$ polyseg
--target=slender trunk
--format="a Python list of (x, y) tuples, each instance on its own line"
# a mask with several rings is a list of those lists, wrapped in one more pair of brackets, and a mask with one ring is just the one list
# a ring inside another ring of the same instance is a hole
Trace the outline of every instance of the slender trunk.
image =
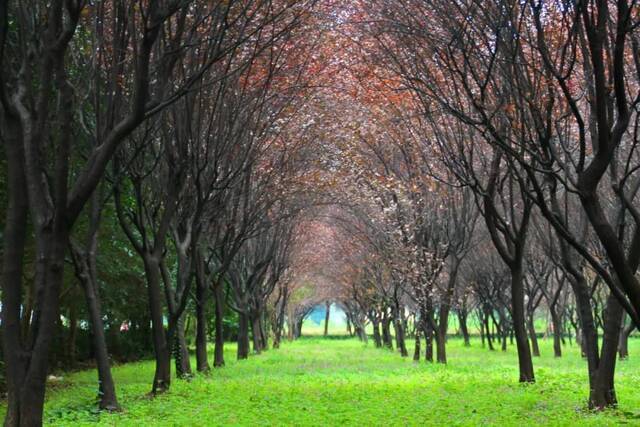
[(417, 326), (416, 328), (415, 335), (415, 343), (413, 359), (416, 363), (420, 361), (421, 351), (421, 347), (420, 330)]
[(192, 372), (190, 363), (190, 359), (186, 342), (185, 331), (185, 318), (184, 314), (177, 319), (175, 327), (174, 346), (174, 354), (176, 369), (176, 376), (181, 379), (188, 378), (192, 375)]
[(330, 302), (326, 302), (325, 316), (324, 331), (324, 336), (326, 337), (328, 336), (328, 332), (330, 313), (331, 304)]
[[(470, 338), (467, 323), (467, 313), (462, 310), (458, 312), (458, 315), (460, 330), (463, 336), (464, 342), (464, 346), (469, 348), (470, 344)], [(482, 336), (483, 346), (484, 346), (484, 337)], [(482, 331), (481, 329), (481, 335), (482, 335)]]
[(259, 320), (259, 314), (254, 313), (251, 317), (252, 340), (253, 348), (253, 352), (256, 354), (260, 354), (263, 348), (261, 330)]
[(380, 348), (383, 346), (381, 336), (379, 324), (380, 323), (378, 320), (374, 315), (372, 318), (373, 335), (375, 346), (376, 348)]
[(276, 329), (274, 332), (274, 339), (273, 348), (279, 348), (282, 335), (284, 329), (285, 321), (285, 311), (287, 306), (288, 296), (288, 288), (285, 288), (279, 310), (276, 320), (277, 324), (276, 325)]
[(614, 295), (609, 295), (605, 309), (604, 330), (602, 344), (602, 351), (593, 387), (590, 394), (589, 401), (590, 408), (595, 409), (603, 409), (607, 407), (613, 407), (617, 406), (617, 400), (614, 383), (614, 378), (618, 343), (622, 318), (623, 316), (623, 310), (617, 299)]
[(433, 331), (432, 312), (430, 308), (425, 311), (423, 323), (424, 327), (425, 343), (425, 360), (428, 362), (433, 362)]
[(247, 313), (239, 313), (238, 345), (237, 346), (237, 360), (247, 359), (249, 354), (249, 321)]
[(266, 313), (264, 310), (262, 310), (258, 320), (259, 322), (259, 328), (261, 335), (261, 341), (262, 351), (264, 351), (268, 350), (269, 346), (268, 345), (268, 330), (266, 327), (266, 323), (265, 319)]
[(396, 344), (402, 357), (408, 357), (408, 352), (406, 346), (404, 328), (403, 324), (401, 319), (396, 319), (395, 324), (396, 340)]
[[(628, 359), (628, 340), (630, 335), (635, 329), (635, 323), (631, 322), (622, 328), (620, 334), (618, 349), (619, 358), (622, 360)], [(624, 320), (623, 323), (624, 326)]]
[(162, 291), (160, 284), (160, 263), (153, 255), (145, 254), (143, 258), (147, 282), (148, 298), (151, 317), (153, 342), (156, 362), (155, 371), (152, 390), (152, 394), (160, 393), (167, 390), (170, 385), (170, 353), (167, 341), (167, 338), (163, 324)]
[(385, 316), (382, 320), (382, 338), (384, 346), (390, 349), (391, 350), (393, 350), (393, 345), (390, 332), (390, 318), (389, 318)]
[(116, 411), (120, 409), (117, 399), (114, 382), (111, 371), (106, 339), (97, 289), (90, 283), (85, 283), (83, 287), (89, 316), (92, 335), (93, 351), (97, 366), (99, 384), (100, 408), (109, 411)]
[(207, 295), (202, 260), (198, 260), (198, 263), (196, 273), (196, 294), (195, 298), (196, 312), (196, 336), (195, 340), (196, 350), (196, 367), (198, 372), (208, 372), (210, 369), (207, 352), (207, 332), (206, 303)]
[(86, 303), (91, 331), (91, 338), (92, 354), (96, 361), (98, 373), (100, 409), (111, 411), (116, 411), (120, 410), (116, 394), (114, 381), (111, 372), (106, 336), (105, 335), (97, 277), (98, 232), (101, 219), (100, 191), (95, 191), (90, 200), (89, 219), (90, 223), (85, 250), (73, 244), (69, 245), (74, 263), (76, 274), (82, 286)]
[(553, 339), (554, 357), (562, 357), (561, 341), (562, 333), (562, 328), (560, 319), (554, 306), (554, 308), (550, 310), (551, 312), (551, 318), (553, 330)]
[(446, 352), (446, 338), (448, 327), (448, 319), (456, 283), (457, 281), (458, 269), (460, 262), (456, 256), (453, 256), (449, 273), (446, 291), (443, 297), (440, 305), (438, 317), (437, 340), (437, 363), (447, 363)]
[(531, 341), (532, 353), (534, 357), (540, 357), (540, 351), (537, 337), (535, 329), (534, 318), (532, 313), (527, 319), (529, 334)]
[(224, 315), (224, 290), (221, 283), (217, 283), (214, 288), (215, 306), (215, 337), (214, 360), (214, 367), (220, 367), (224, 366), (224, 333), (223, 329), (224, 325), (223, 321)]
[(576, 332), (580, 332), (580, 344), (583, 355), (587, 360), (589, 383), (590, 390), (594, 389), (595, 383), (594, 383), (599, 363), (598, 338), (592, 311), (591, 306), (590, 289), (581, 273), (573, 276), (569, 277), (569, 282), (573, 289), (575, 297), (580, 327)]
[(520, 376), (519, 378), (520, 382), (534, 382), (535, 380), (531, 354), (525, 326), (524, 290), (522, 273), (521, 258), (516, 264), (511, 266), (511, 288), (512, 298), (513, 328), (515, 335), (519, 364)]

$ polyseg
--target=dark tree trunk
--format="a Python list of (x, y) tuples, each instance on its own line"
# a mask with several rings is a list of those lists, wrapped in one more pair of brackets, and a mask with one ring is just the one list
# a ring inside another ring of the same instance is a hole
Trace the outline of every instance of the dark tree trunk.
[(185, 335), (184, 314), (177, 319), (175, 327), (174, 344), (173, 350), (174, 354), (176, 369), (176, 376), (182, 379), (189, 378), (192, 374), (189, 355)]
[(215, 308), (215, 337), (214, 360), (214, 367), (220, 367), (224, 366), (224, 325), (223, 321), (224, 317), (224, 290), (221, 283), (216, 283), (214, 288)]
[(160, 393), (169, 389), (170, 383), (170, 353), (167, 341), (167, 336), (163, 324), (163, 316), (162, 293), (160, 282), (160, 262), (152, 255), (146, 254), (143, 258), (144, 262), (145, 272), (147, 279), (147, 286), (152, 328), (152, 333), (156, 363), (152, 391), (153, 394)]
[(347, 317), (346, 321), (347, 325), (347, 332), (349, 336), (353, 336), (353, 334), (351, 326), (351, 322), (348, 316)]
[(624, 360), (628, 359), (629, 354), (628, 353), (628, 340), (631, 333), (635, 330), (635, 326), (633, 322), (623, 327), (620, 333), (618, 348), (618, 352), (620, 360)]
[(601, 409), (617, 406), (617, 400), (614, 383), (614, 379), (618, 342), (623, 314), (623, 310), (616, 297), (611, 294), (607, 300), (605, 312), (604, 329), (602, 344), (602, 350), (600, 360), (594, 382), (589, 399), (589, 406), (593, 409)]
[[(465, 348), (470, 346), (470, 338), (467, 323), (467, 313), (461, 309), (458, 313), (458, 315), (460, 330), (463, 336)], [(484, 337), (482, 333), (482, 328), (481, 332), (483, 344), (484, 347)]]
[(440, 305), (438, 317), (437, 340), (437, 363), (447, 363), (446, 350), (446, 338), (448, 327), (449, 314), (450, 310), (456, 283), (460, 261), (457, 257), (453, 256), (452, 259), (446, 291), (443, 297)]
[(424, 313), (423, 320), (425, 340), (425, 360), (428, 362), (433, 362), (433, 346), (434, 334), (432, 317), (433, 313), (429, 307)]
[(324, 336), (327, 337), (328, 335), (328, 329), (329, 325), (330, 313), (331, 304), (330, 302), (326, 302), (325, 314), (324, 331)]
[(262, 334), (259, 319), (261, 315), (254, 313), (251, 317), (252, 341), (253, 347), (253, 351), (255, 354), (259, 354), (263, 351)]
[(562, 357), (561, 341), (562, 333), (562, 328), (560, 319), (554, 307), (551, 311), (551, 316), (553, 331), (553, 339), (554, 357)]
[(98, 373), (100, 409), (111, 411), (116, 411), (120, 409), (117, 399), (114, 382), (111, 372), (107, 343), (103, 323), (97, 275), (98, 232), (101, 219), (100, 191), (96, 191), (91, 197), (89, 211), (89, 227), (85, 249), (73, 244), (68, 245), (73, 258), (76, 275), (82, 286), (86, 303), (91, 331), (91, 339), (92, 354), (96, 361)]
[(540, 357), (540, 351), (537, 337), (535, 329), (534, 319), (532, 314), (527, 319), (529, 334), (531, 341), (532, 353), (534, 357)]
[[(68, 231), (54, 220), (54, 224), (40, 227), (36, 233), (37, 258), (35, 286), (36, 301), (30, 333), (31, 350), (26, 358), (21, 348), (19, 305), (21, 290), (5, 284), (3, 296), (10, 305), (18, 301), (18, 308), (3, 304), (4, 317), (8, 322), (4, 324), (5, 344), (5, 359), (9, 390), (9, 403), (5, 420), (5, 425), (37, 426), (42, 424), (46, 377), (48, 370), (50, 350), (59, 317), (59, 297), (63, 279), (64, 257), (68, 239)], [(4, 296), (7, 291), (10, 295)]]
[(100, 305), (100, 301), (97, 295), (97, 290), (92, 283), (84, 283), (83, 287), (90, 320), (93, 350), (97, 366), (99, 383), (100, 399), (99, 407), (104, 410), (115, 411), (120, 409), (118, 404), (114, 381), (111, 373), (110, 364)]
[(196, 353), (196, 363), (198, 372), (208, 372), (210, 368), (208, 360), (207, 347), (207, 323), (206, 312), (207, 288), (205, 281), (203, 260), (199, 256), (196, 273), (196, 293), (195, 297), (196, 313), (196, 335), (195, 339)]
[(247, 359), (249, 354), (249, 322), (248, 315), (244, 313), (239, 313), (238, 343), (237, 348), (237, 356), (238, 360)]
[[(395, 324), (396, 345), (402, 357), (408, 357), (408, 352), (406, 346), (404, 328), (403, 324), (401, 319), (396, 319)], [(363, 332), (364, 334), (364, 329)]]
[(372, 319), (373, 335), (375, 346), (377, 348), (381, 348), (383, 345), (380, 330), (379, 323), (380, 323), (373, 315)]
[(262, 351), (265, 351), (269, 349), (268, 340), (268, 330), (266, 326), (265, 315), (266, 317), (266, 313), (263, 309), (258, 319), (259, 324), (259, 328), (261, 340)]
[(415, 335), (415, 342), (413, 359), (416, 363), (420, 361), (421, 353), (421, 349), (420, 328), (416, 326)]
[(392, 350), (393, 350), (393, 345), (391, 336), (390, 331), (390, 318), (386, 316), (384, 316), (381, 323), (382, 323), (382, 337), (383, 345), (388, 348)]
[(531, 354), (525, 326), (524, 289), (522, 271), (522, 257), (514, 265), (510, 266), (511, 274), (512, 310), (513, 324), (513, 328), (515, 335), (518, 355), (520, 375), (519, 382), (534, 382), (535, 380)]
[(289, 288), (285, 287), (282, 293), (281, 299), (279, 307), (276, 307), (277, 312), (276, 313), (274, 327), (274, 333), (273, 348), (275, 349), (279, 348), (283, 333), (285, 324), (285, 313), (287, 305), (288, 297), (288, 289)]

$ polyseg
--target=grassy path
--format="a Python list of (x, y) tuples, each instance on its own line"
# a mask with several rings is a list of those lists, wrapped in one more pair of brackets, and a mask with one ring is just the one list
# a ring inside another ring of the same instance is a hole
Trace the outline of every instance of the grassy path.
[(449, 366), (417, 364), (392, 352), (364, 346), (355, 340), (325, 340), (318, 338), (306, 338), (241, 362), (234, 361), (234, 346), (228, 346), (227, 366), (206, 376), (198, 376), (190, 381), (174, 381), (170, 392), (154, 399), (146, 398), (153, 374), (153, 362), (145, 362), (119, 366), (114, 371), (120, 400), (125, 410), (118, 414), (101, 414), (94, 411), (95, 371), (73, 373), (49, 391), (45, 418), (50, 425), (182, 426), (255, 425), (512, 425), (640, 425), (640, 372), (640, 340), (631, 342), (631, 360), (619, 364), (617, 386), (621, 409), (598, 414), (585, 411), (584, 402), (587, 391), (584, 364), (575, 348), (567, 348), (565, 357), (554, 360), (549, 343), (543, 343), (543, 357), (535, 359), (537, 384), (525, 386), (517, 384), (516, 356), (512, 349), (506, 353), (481, 350), (477, 341), (472, 348), (464, 348), (460, 341), (452, 340), (449, 345)]

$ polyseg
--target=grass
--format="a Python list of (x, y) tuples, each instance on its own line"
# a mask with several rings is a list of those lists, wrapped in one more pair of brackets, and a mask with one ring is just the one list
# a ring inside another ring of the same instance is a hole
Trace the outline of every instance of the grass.
[(565, 347), (565, 357), (553, 359), (550, 342), (541, 341), (543, 356), (535, 360), (537, 383), (530, 385), (517, 384), (517, 364), (515, 350), (489, 352), (474, 341), (471, 348), (465, 348), (460, 340), (451, 339), (448, 348), (449, 364), (445, 366), (403, 359), (397, 353), (366, 346), (353, 339), (324, 339), (315, 337), (302, 339), (240, 362), (234, 360), (234, 346), (228, 344), (226, 354), (227, 366), (206, 376), (198, 375), (190, 381), (174, 381), (169, 392), (153, 399), (146, 397), (153, 374), (153, 363), (149, 361), (118, 366), (113, 370), (123, 411), (117, 414), (99, 413), (95, 409), (96, 372), (90, 371), (71, 374), (49, 389), (44, 421), (49, 425), (167, 426), (270, 425), (549, 425), (640, 425), (640, 392), (639, 388), (640, 340), (630, 341), (631, 359), (618, 364), (617, 388), (621, 408), (600, 413), (587, 412), (584, 404), (587, 393), (585, 362), (581, 359), (575, 347)]

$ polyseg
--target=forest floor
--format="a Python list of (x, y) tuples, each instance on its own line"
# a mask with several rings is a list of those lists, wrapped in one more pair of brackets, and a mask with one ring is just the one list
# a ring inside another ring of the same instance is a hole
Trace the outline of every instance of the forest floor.
[(543, 356), (534, 360), (537, 383), (530, 385), (518, 385), (515, 347), (505, 352), (482, 349), (479, 340), (473, 341), (471, 348), (465, 348), (460, 340), (451, 339), (448, 346), (449, 365), (416, 363), (393, 352), (364, 345), (354, 339), (305, 338), (240, 362), (235, 360), (235, 345), (226, 346), (227, 366), (208, 375), (197, 375), (190, 381), (174, 380), (168, 393), (151, 399), (147, 396), (153, 375), (153, 362), (149, 361), (122, 365), (113, 370), (123, 411), (114, 415), (95, 411), (96, 371), (79, 372), (67, 375), (48, 390), (45, 417), (47, 425), (188, 426), (250, 425), (540, 425), (640, 425), (640, 338), (630, 341), (630, 360), (619, 363), (616, 383), (620, 408), (595, 414), (584, 408), (587, 394), (586, 367), (575, 345), (564, 347), (565, 355), (559, 359), (553, 358), (550, 342), (541, 341)]

